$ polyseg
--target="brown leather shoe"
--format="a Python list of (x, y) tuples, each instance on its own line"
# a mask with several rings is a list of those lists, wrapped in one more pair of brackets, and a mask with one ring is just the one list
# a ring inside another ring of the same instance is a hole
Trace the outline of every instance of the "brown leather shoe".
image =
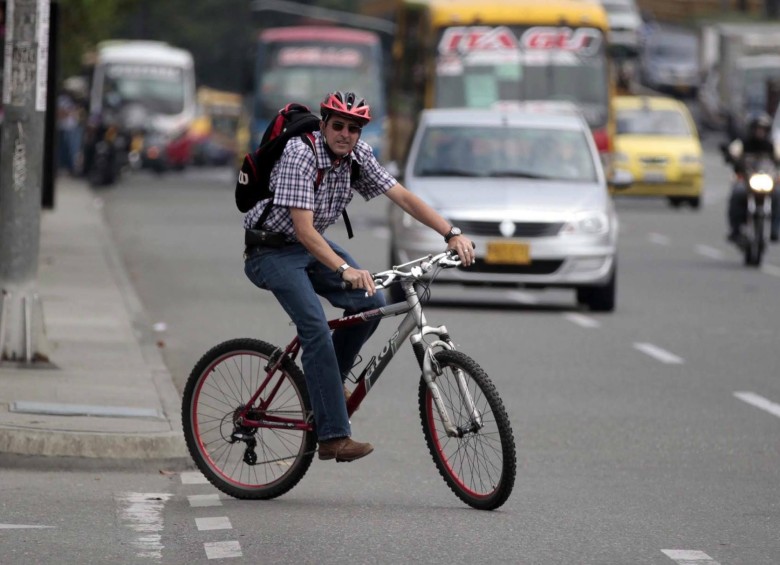
[(337, 462), (349, 462), (363, 457), (369, 454), (373, 451), (373, 446), (369, 443), (360, 443), (355, 441), (350, 438), (338, 438), (324, 441), (319, 443), (319, 459), (324, 460), (336, 459)]

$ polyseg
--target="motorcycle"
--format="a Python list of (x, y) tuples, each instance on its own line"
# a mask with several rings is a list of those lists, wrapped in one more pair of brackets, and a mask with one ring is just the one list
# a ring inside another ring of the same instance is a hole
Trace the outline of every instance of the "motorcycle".
[(748, 266), (757, 267), (761, 265), (768, 238), (772, 214), (773, 196), (778, 178), (777, 168), (773, 160), (767, 157), (753, 159), (746, 159), (744, 179), (746, 195), (746, 221), (742, 229), (742, 236), (737, 243), (744, 255), (744, 264)]
[(92, 145), (89, 158), (86, 164), (86, 175), (91, 185), (96, 187), (113, 185), (118, 179), (124, 160), (122, 156), (126, 151), (126, 140), (117, 122), (109, 117), (106, 117), (98, 124), (94, 128), (89, 134), (92, 139)]
[(136, 104), (119, 105), (115, 103), (106, 107), (102, 114), (94, 117), (88, 125), (85, 170), (86, 176), (92, 186), (97, 187), (111, 185), (118, 181), (123, 170), (127, 168), (140, 169), (140, 156), (143, 134), (148, 117), (144, 108)]

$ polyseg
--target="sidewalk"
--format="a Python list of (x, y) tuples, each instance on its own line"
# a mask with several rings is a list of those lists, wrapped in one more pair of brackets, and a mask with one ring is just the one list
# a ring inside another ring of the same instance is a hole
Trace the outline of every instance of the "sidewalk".
[(142, 459), (175, 459), (188, 457), (181, 430), (180, 397), (164, 364), (142, 306), (130, 283), (104, 220), (99, 201), (82, 180), (59, 177), (57, 181), (54, 210), (42, 212), (38, 283), (52, 366), (47, 368), (29, 368), (10, 363), (0, 363), (0, 452), (31, 455)]

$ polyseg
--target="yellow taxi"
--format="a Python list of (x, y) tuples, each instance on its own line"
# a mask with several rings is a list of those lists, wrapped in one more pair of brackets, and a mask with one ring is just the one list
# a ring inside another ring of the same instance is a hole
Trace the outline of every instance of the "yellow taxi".
[(677, 207), (685, 202), (695, 209), (700, 206), (703, 183), (702, 149), (695, 124), (685, 104), (676, 99), (663, 96), (616, 96), (613, 103), (617, 126), (612, 161), (613, 168), (629, 171), (635, 180), (627, 189), (611, 189), (613, 194), (637, 196), (660, 196), (668, 198), (672, 206)]

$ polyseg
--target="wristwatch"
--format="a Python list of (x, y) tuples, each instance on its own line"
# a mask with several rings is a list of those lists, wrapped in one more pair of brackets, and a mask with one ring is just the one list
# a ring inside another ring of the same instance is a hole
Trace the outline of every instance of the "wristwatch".
[(342, 276), (345, 271), (352, 267), (347, 263), (343, 263), (335, 272), (341, 276)]
[(462, 235), (462, 231), (461, 229), (457, 227), (451, 226), (449, 231), (444, 237), (445, 243), (449, 243), (450, 239), (453, 237), (457, 236)]

